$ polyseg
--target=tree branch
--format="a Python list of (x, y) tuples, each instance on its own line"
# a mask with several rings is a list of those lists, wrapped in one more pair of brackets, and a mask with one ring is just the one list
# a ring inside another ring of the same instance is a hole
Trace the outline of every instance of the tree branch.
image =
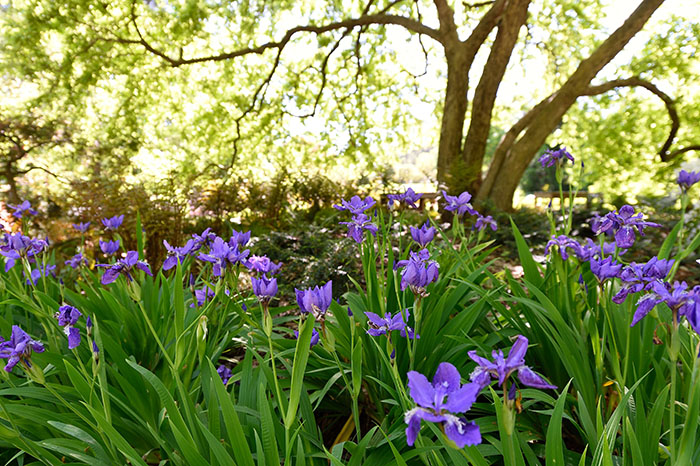
[(630, 78), (614, 80), (598, 85), (591, 85), (580, 94), (583, 96), (589, 96), (598, 95), (620, 87), (641, 87), (649, 91), (661, 99), (666, 107), (671, 121), (671, 129), (668, 137), (659, 152), (659, 156), (663, 162), (668, 162), (674, 157), (679, 154), (675, 151), (673, 157), (668, 152), (676, 136), (680, 126), (680, 120), (673, 99), (657, 87), (652, 83), (636, 76)]
[[(309, 25), (297, 26), (288, 30), (280, 41), (272, 41), (253, 47), (246, 47), (233, 51), (220, 54), (190, 58), (172, 57), (165, 52), (154, 47), (143, 35), (138, 25), (134, 5), (132, 2), (131, 22), (139, 39), (131, 39), (118, 36), (106, 40), (117, 43), (124, 44), (139, 45), (152, 54), (160, 58), (172, 67), (177, 67), (190, 64), (228, 60), (252, 54), (263, 54), (268, 50), (276, 49), (281, 50), (288, 44), (295, 35), (306, 32), (318, 35), (335, 30), (344, 29), (352, 29), (357, 26), (374, 25), (394, 25), (401, 26), (412, 32), (429, 36), (435, 40), (442, 43), (443, 37), (442, 33), (411, 18), (398, 15), (391, 15), (384, 13), (369, 15), (364, 15), (358, 18), (351, 18), (324, 25)], [(391, 6), (399, 2), (394, 0)]]

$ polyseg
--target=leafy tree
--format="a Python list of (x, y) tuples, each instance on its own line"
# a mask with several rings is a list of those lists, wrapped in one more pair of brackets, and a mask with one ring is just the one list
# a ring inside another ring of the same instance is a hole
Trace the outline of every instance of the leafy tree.
[[(435, 53), (446, 66), (444, 99), (438, 110), (441, 122), (437, 168), (437, 180), (453, 191), (467, 189), (503, 208), (509, 208), (518, 182), (531, 160), (580, 97), (603, 94), (624, 87), (644, 87), (663, 99), (672, 117), (673, 100), (637, 72), (594, 85), (593, 81), (645, 24), (665, 0), (643, 0), (622, 24), (604, 39), (596, 21), (601, 12), (599, 1), (494, 0), (473, 4), (443, 0), (428, 2), (400, 0), (380, 2), (274, 2), (128, 1), (48, 0), (14, 4), (5, 11), (6, 65), (49, 83), (48, 90), (62, 85), (70, 99), (115, 80), (134, 97), (131, 104), (156, 108), (156, 120), (172, 122), (151, 126), (155, 134), (171, 140), (181, 154), (179, 161), (195, 177), (204, 170), (227, 176), (244, 155), (259, 154), (261, 147), (291, 152), (308, 150), (303, 132), (290, 130), (290, 117), (312, 120), (322, 114), (326, 117), (325, 141), (319, 152), (331, 148), (356, 158), (369, 158), (383, 139), (411, 139), (392, 128), (404, 128), (411, 115), (406, 111), (410, 98), (396, 112), (387, 112), (387, 104), (406, 93), (406, 77), (415, 85), (417, 77), (390, 72), (398, 51), (386, 31), (401, 28), (413, 35), (428, 59)], [(496, 97), (515, 51), (526, 54), (527, 45), (533, 43), (552, 56), (551, 88), (542, 90), (498, 142), (487, 170), (483, 172), (487, 142), (494, 124)], [(664, 162), (685, 149), (672, 149), (674, 131), (659, 153)], [(479, 67), (478, 53), (487, 54), (475, 88), (470, 86)]]

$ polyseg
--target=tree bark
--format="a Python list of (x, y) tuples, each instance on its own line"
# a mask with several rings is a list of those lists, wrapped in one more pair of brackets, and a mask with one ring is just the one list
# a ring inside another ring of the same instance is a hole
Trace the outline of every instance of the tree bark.
[(485, 182), (478, 194), (477, 199), (491, 198), (495, 207), (504, 210), (512, 210), (512, 201), (515, 190), (525, 170), (547, 138), (560, 122), (562, 117), (579, 96), (583, 95), (598, 72), (618, 54), (635, 34), (641, 29), (656, 9), (662, 4), (664, 0), (643, 0), (637, 8), (617, 30), (612, 34), (586, 59), (581, 62), (579, 66), (559, 90), (542, 101), (537, 112), (525, 126), (519, 122), (515, 125), (519, 130), (514, 138), (500, 141), (497, 151), (504, 154), (502, 164), (490, 167), (487, 176), (488, 184)]
[(498, 31), (475, 92), (468, 132), (462, 150), (462, 158), (464, 162), (464, 168), (463, 185), (454, 191), (459, 192), (466, 190), (472, 193), (477, 193), (480, 187), (482, 179), (482, 167), (488, 138), (491, 127), (492, 113), (498, 90), (518, 39), (520, 29), (526, 23), (528, 7), (531, 0), (515, 0), (509, 7), (498, 26)]

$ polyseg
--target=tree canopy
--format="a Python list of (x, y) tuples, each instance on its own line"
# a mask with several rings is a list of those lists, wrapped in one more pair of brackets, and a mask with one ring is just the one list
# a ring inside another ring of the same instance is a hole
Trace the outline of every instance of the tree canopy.
[[(0, 64), (4, 81), (15, 88), (33, 89), (1, 107), (2, 114), (41, 111), (69, 123), (74, 132), (70, 147), (60, 149), (77, 174), (96, 170), (124, 175), (132, 163), (140, 166), (151, 179), (179, 178), (181, 192), (209, 180), (220, 184), (246, 169), (270, 174), (284, 167), (346, 173), (347, 165), (366, 173), (400, 153), (435, 145), (438, 149), (436, 180), (452, 191), (468, 190), (501, 208), (509, 208), (521, 176), (543, 144), (565, 143), (590, 159), (607, 161), (593, 169), (614, 172), (664, 161), (675, 163), (698, 146), (692, 123), (699, 118), (694, 100), (698, 62), (690, 44), (698, 39), (698, 24), (675, 17), (656, 25), (642, 53), (622, 60), (619, 54), (642, 29), (664, 0), (646, 0), (617, 9), (628, 16), (615, 27), (602, 24), (607, 12), (601, 0), (497, 0), (484, 2), (408, 1), (209, 2), (205, 1), (15, 1), (3, 7), (0, 19), (3, 48)], [(533, 83), (528, 68), (540, 69), (542, 75)]]

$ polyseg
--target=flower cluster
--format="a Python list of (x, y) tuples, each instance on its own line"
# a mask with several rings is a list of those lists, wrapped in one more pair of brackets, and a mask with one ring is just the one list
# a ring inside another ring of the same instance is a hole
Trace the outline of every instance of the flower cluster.
[(470, 380), (479, 386), (481, 390), (491, 383), (492, 378), (497, 379), (499, 387), (502, 386), (511, 374), (517, 371), (518, 378), (523, 385), (529, 386), (542, 389), (556, 389), (556, 386), (550, 384), (545, 380), (530, 369), (525, 363), (524, 357), (527, 351), (528, 345), (528, 339), (520, 334), (510, 350), (507, 357), (504, 357), (503, 351), (499, 349), (492, 352), (493, 362), (487, 359), (477, 355), (476, 351), (469, 351), (468, 356), (479, 365), (476, 368), (470, 376)]
[(411, 251), (409, 259), (398, 261), (395, 266), (395, 270), (403, 266), (404, 268), (401, 273), (401, 291), (409, 287), (417, 295), (426, 296), (426, 289), (427, 285), (437, 280), (439, 272), (439, 265), (437, 262), (430, 260), (430, 252), (426, 249), (422, 249), (418, 253)]
[(30, 360), (32, 352), (41, 353), (45, 350), (43, 344), (38, 341), (34, 340), (23, 330), (18, 325), (13, 325), (10, 341), (6, 341), (0, 337), (0, 358), (7, 359), (6, 365), (4, 369), (8, 372), (12, 371), (16, 364), (21, 362), (25, 367), (30, 368), (32, 364)]
[(101, 220), (105, 230), (116, 230), (122, 225), (124, 218), (124, 214), (116, 216), (109, 218), (105, 218)]
[(82, 314), (76, 307), (65, 305), (58, 308), (58, 312), (54, 315), (58, 322), (58, 325), (64, 328), (64, 332), (68, 338), (68, 348), (73, 349), (79, 346), (81, 341), (81, 337), (79, 331), (75, 326)]
[(416, 193), (413, 189), (409, 187), (403, 194), (391, 194), (386, 197), (390, 200), (389, 207), (395, 202), (400, 203), (404, 203), (410, 207), (415, 209), (419, 207), (416, 204), (422, 196), (422, 194)]
[(75, 224), (72, 224), (72, 227), (77, 231), (83, 234), (84, 234), (88, 231), (91, 224), (90, 220), (89, 222), (83, 222)]
[(97, 264), (97, 266), (106, 268), (101, 280), (101, 283), (104, 285), (113, 283), (122, 273), (130, 282), (133, 278), (134, 269), (139, 269), (152, 276), (152, 273), (147, 263), (139, 260), (137, 251), (128, 251), (125, 258), (119, 260), (113, 264)]
[(322, 319), (332, 302), (332, 281), (329, 280), (326, 284), (321, 287), (310, 288), (305, 290), (295, 289), (297, 303), (302, 313), (312, 313), (317, 320)]
[(472, 383), (462, 385), (460, 374), (452, 364), (443, 361), (438, 367), (434, 377), (432, 383), (423, 375), (415, 371), (407, 372), (409, 394), (418, 406), (405, 413), (404, 420), (407, 425), (406, 432), (407, 443), (410, 447), (415, 443), (422, 421), (441, 423), (446, 436), (460, 448), (481, 443), (481, 435), (479, 427), (473, 422), (468, 422), (464, 417), (454, 414), (468, 411), (478, 395), (480, 388), (478, 384)]
[(673, 312), (674, 319), (679, 319), (683, 316), (685, 316), (693, 329), (700, 334), (700, 286), (696, 286), (689, 290), (686, 282), (675, 282), (672, 284), (662, 281), (654, 281), (651, 286), (651, 292), (643, 297), (638, 301), (631, 325), (634, 326), (642, 319), (657, 305), (664, 302)]
[(249, 250), (239, 251), (238, 244), (232, 246), (219, 237), (216, 237), (212, 243), (208, 254), (200, 253), (198, 257), (199, 259), (213, 264), (213, 274), (218, 277), (223, 276), (227, 266), (237, 264), (243, 262), (249, 254)]
[(4, 234), (0, 248), (0, 254), (6, 258), (5, 263), (5, 272), (9, 271), (22, 257), (26, 257), (30, 263), (35, 262), (35, 257), (46, 250), (48, 247), (48, 239), (33, 239), (20, 233), (13, 234)]
[(417, 243), (424, 249), (434, 238), (436, 231), (434, 227), (430, 226), (427, 220), (420, 228), (418, 228), (411, 226), (410, 228), (410, 232), (413, 240)]
[(162, 270), (170, 270), (178, 264), (183, 262), (187, 256), (194, 254), (200, 247), (194, 239), (189, 239), (184, 247), (172, 247), (164, 238), (163, 244), (167, 252), (167, 256), (162, 266)]
[(100, 240), (99, 243), (100, 248), (105, 255), (108, 256), (114, 255), (118, 251), (120, 246), (120, 240), (108, 241), (104, 241)]
[(613, 302), (620, 304), (625, 301), (629, 294), (640, 292), (644, 290), (651, 290), (655, 282), (665, 279), (672, 268), (675, 261), (671, 260), (659, 259), (655, 256), (646, 263), (642, 264), (631, 263), (627, 266), (619, 273), (618, 277), (622, 281), (623, 285), (616, 295), (612, 299)]
[(368, 311), (364, 313), (368, 319), (368, 323), (369, 327), (367, 333), (372, 336), (378, 336), (385, 335), (390, 336), (391, 331), (399, 330), (402, 338), (408, 337), (409, 339), (420, 338), (420, 336), (415, 334), (412, 328), (407, 325), (407, 321), (409, 317), (409, 309), (404, 309), (403, 314), (399, 311), (393, 316), (388, 311), (383, 318), (376, 314)]
[(458, 196), (454, 196), (448, 195), (443, 189), (442, 194), (446, 204), (444, 208), (445, 210), (455, 212), (456, 215), (460, 216), (467, 212), (471, 215), (478, 215), (477, 211), (472, 206), (469, 201), (471, 200), (471, 194), (465, 191)]
[(540, 162), (543, 168), (555, 166), (555, 165), (560, 166), (567, 160), (569, 160), (573, 163), (575, 161), (573, 156), (564, 148), (560, 149), (554, 149), (548, 150), (539, 158), (539, 162)]
[(693, 171), (689, 172), (681, 169), (678, 175), (677, 182), (683, 193), (687, 192), (690, 187), (700, 181), (700, 172), (695, 172)]
[(17, 219), (21, 219), (28, 214), (31, 215), (36, 215), (39, 213), (34, 209), (32, 208), (31, 203), (27, 200), (23, 200), (19, 205), (14, 205), (8, 204), (7, 206), (13, 209), (12, 215)]
[(624, 205), (617, 211), (610, 212), (603, 217), (594, 221), (594, 231), (596, 235), (603, 233), (614, 234), (615, 242), (619, 248), (629, 248), (633, 245), (636, 238), (635, 230), (642, 235), (645, 227), (660, 227), (661, 225), (652, 222), (644, 221), (642, 212), (635, 215), (634, 207), (628, 205)]

